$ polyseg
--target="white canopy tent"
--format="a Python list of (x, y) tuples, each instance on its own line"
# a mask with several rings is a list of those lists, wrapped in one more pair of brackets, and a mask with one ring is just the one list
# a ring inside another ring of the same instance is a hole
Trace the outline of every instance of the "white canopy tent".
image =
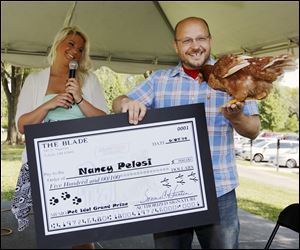
[(227, 53), (240, 54), (245, 53), (253, 55), (291, 53), (298, 57), (299, 53), (299, 1), (233, 1), (200, 1), (196, 2), (180, 1), (144, 1), (140, 2), (130, 1), (111, 2), (101, 1), (1, 1), (1, 60), (17, 65), (32, 67), (45, 67), (47, 63), (46, 57), (56, 32), (65, 24), (79, 25), (88, 35), (91, 42), (91, 55), (95, 67), (108, 66), (116, 72), (139, 73), (177, 64), (178, 60), (172, 45), (175, 24), (182, 19), (189, 16), (197, 16), (206, 19), (209, 24), (213, 38), (213, 48), (212, 52), (216, 57)]

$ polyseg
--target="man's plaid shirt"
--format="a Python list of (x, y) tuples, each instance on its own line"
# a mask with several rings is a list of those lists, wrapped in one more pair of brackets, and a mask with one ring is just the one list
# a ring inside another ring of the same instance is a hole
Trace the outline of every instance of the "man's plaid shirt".
[[(217, 196), (217, 198), (229, 192), (238, 186), (238, 177), (236, 167), (234, 146), (233, 133), (233, 128), (230, 123), (219, 110), (222, 105), (232, 99), (227, 93), (215, 90), (209, 87), (206, 82), (199, 83), (185, 73), (180, 63), (175, 67), (165, 70), (160, 70), (153, 73), (141, 84), (126, 95), (135, 100), (137, 100), (145, 104), (147, 108), (159, 108), (198, 103), (204, 103), (205, 107), (208, 130), (210, 146)], [(247, 115), (254, 115), (259, 114), (256, 100), (246, 100), (243, 112)]]

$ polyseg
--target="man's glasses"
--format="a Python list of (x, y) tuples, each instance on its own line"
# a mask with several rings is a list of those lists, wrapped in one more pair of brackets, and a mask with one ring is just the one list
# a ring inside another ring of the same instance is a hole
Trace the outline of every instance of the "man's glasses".
[(184, 46), (188, 46), (192, 45), (194, 41), (198, 44), (205, 44), (209, 41), (210, 37), (211, 36), (204, 36), (206, 37), (200, 36), (194, 39), (192, 38), (179, 39), (175, 39), (176, 42), (181, 42)]

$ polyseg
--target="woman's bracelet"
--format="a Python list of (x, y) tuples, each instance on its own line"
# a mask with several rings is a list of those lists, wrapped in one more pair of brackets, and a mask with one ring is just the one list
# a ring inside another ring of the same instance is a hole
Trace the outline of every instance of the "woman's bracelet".
[(83, 96), (79, 102), (76, 102), (77, 106), (78, 105), (83, 101)]

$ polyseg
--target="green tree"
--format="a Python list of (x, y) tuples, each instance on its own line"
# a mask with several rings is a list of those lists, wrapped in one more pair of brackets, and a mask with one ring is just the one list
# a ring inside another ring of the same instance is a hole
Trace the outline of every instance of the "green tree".
[(282, 87), (280, 90), (281, 94), (281, 96), (284, 100), (288, 107), (288, 112), (289, 114), (287, 119), (285, 123), (285, 131), (294, 132), (299, 132), (299, 88)]
[(26, 68), (16, 67), (18, 66), (9, 65), (1, 61), (1, 82), (7, 101), (7, 138), (5, 143), (10, 144), (16, 144), (21, 143), (22, 137), (17, 131), (15, 123), (15, 118), (18, 100), (19, 95), (25, 79), (30, 72), (30, 69)]
[(289, 114), (289, 112), (287, 112), (288, 108), (287, 104), (281, 96), (279, 88), (275, 85), (270, 95), (264, 100), (260, 101), (259, 105), (259, 109), (261, 121), (261, 125), (263, 130), (278, 131), (282, 131), (285, 127), (285, 123), (288, 118)]
[(295, 133), (299, 132), (299, 117), (294, 114), (293, 114), (289, 116), (288, 119), (285, 124), (285, 131), (295, 132)]
[(125, 94), (138, 84), (145, 79), (144, 75), (140, 75), (120, 74), (115, 72), (110, 69), (111, 68), (106, 67), (102, 67), (96, 71), (95, 72), (98, 78), (104, 89), (106, 102), (107, 102), (110, 112), (112, 112), (112, 102), (117, 96)]
[(280, 91), (281, 91), (281, 95), (284, 99), (288, 106), (288, 108), (290, 116), (295, 115), (299, 122), (299, 88), (282, 87)]
[(7, 107), (7, 99), (5, 95), (5, 92), (4, 92), (2, 84), (1, 85), (1, 126), (2, 128), (6, 128), (7, 130), (8, 125), (8, 121), (7, 121), (8, 116)]

